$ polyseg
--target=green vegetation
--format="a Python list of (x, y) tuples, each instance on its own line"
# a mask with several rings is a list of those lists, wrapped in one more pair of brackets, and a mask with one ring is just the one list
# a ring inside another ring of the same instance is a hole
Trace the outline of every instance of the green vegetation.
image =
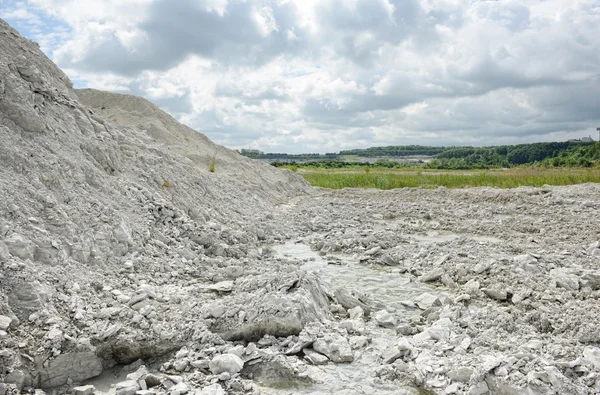
[(289, 161), (296, 160), (319, 160), (336, 159), (340, 156), (334, 153), (320, 154), (313, 153), (311, 154), (298, 154), (276, 153), (265, 153), (259, 150), (251, 149), (242, 149), (237, 151), (242, 155), (254, 159), (281, 160), (285, 160)]
[(540, 187), (544, 185), (569, 185), (590, 182), (600, 182), (600, 169), (554, 169), (539, 167), (523, 167), (509, 170), (455, 171), (431, 171), (397, 170), (363, 172), (342, 170), (343, 171), (328, 170), (303, 171), (299, 173), (313, 186), (336, 189), (349, 188), (366, 188), (389, 189), (411, 187), (436, 188), (442, 186), (449, 188), (479, 187), (484, 186), (506, 188), (513, 188), (521, 186), (531, 186)]
[[(394, 168), (421, 167), (425, 169), (465, 170), (480, 169), (489, 169), (510, 168), (523, 165), (531, 165), (551, 167), (589, 167), (598, 166), (600, 161), (600, 143), (576, 142), (552, 142), (544, 143), (523, 144), (510, 146), (472, 147), (448, 147), (402, 146), (374, 147), (361, 150), (352, 150), (342, 151), (338, 154), (333, 153), (321, 154), (301, 154), (297, 155), (270, 153), (266, 154), (257, 150), (240, 150), (241, 154), (252, 158), (270, 160), (273, 165), (278, 167), (287, 166), (291, 163), (302, 169), (347, 169), (365, 167), (365, 163), (360, 162), (360, 158), (380, 158), (376, 162), (368, 164), (372, 169), (379, 168)], [(409, 162), (402, 163), (384, 158), (399, 158), (416, 155), (428, 155), (434, 158), (427, 163)]]
[(437, 155), (435, 159), (426, 164), (424, 168), (437, 169), (449, 169), (453, 170), (506, 168), (529, 164), (559, 167), (590, 167), (600, 160), (600, 143), (585, 143), (555, 142), (553, 143), (543, 143), (525, 144), (510, 146), (484, 147), (479, 148), (467, 147), (461, 147), (448, 149)]
[(374, 168), (386, 168), (391, 169), (410, 168), (422, 165), (417, 163), (399, 162), (381, 159), (372, 163), (364, 162), (353, 162), (337, 160), (310, 161), (308, 162), (286, 162), (276, 161), (269, 163), (273, 166), (278, 167), (292, 168), (313, 169), (363, 169), (367, 167)]
[(373, 157), (390, 156), (394, 157), (417, 156), (434, 156), (448, 149), (448, 147), (438, 147), (414, 145), (407, 146), (396, 146), (372, 147), (365, 149), (359, 149), (340, 151), (339, 155), (353, 155), (361, 157)]
[(216, 158), (216, 152), (211, 159), (209, 165), (209, 172), (213, 173), (215, 172)]
[(568, 151), (564, 151), (551, 158), (547, 158), (539, 163), (539, 165), (549, 167), (600, 167), (600, 142), (577, 146)]

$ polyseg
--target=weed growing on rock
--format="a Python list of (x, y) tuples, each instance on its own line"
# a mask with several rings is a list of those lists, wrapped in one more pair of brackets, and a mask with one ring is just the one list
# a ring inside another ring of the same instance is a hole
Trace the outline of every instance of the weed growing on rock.
[(213, 173), (215, 172), (216, 158), (216, 152), (211, 159), (211, 160), (209, 164), (209, 172)]

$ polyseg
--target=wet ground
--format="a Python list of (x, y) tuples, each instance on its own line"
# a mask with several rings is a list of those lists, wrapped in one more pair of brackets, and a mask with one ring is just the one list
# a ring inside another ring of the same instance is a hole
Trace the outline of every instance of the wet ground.
[[(273, 248), (279, 257), (300, 261), (304, 270), (315, 273), (332, 289), (359, 290), (372, 304), (388, 311), (400, 322), (412, 315), (419, 314), (420, 310), (410, 307), (409, 301), (424, 293), (439, 292), (424, 284), (412, 282), (409, 276), (379, 265), (362, 265), (357, 258), (343, 254), (330, 255), (325, 259), (303, 242), (293, 241)], [(428, 393), (416, 388), (403, 387), (376, 378), (375, 371), (381, 364), (382, 354), (397, 342), (396, 330), (380, 327), (372, 320), (364, 324), (371, 342), (369, 346), (356, 352), (355, 359), (352, 363), (338, 364), (331, 363), (320, 366), (309, 365), (307, 375), (318, 382), (310, 387), (283, 389), (262, 388), (265, 394), (297, 394), (301, 393), (320, 394), (329, 394), (334, 393), (354, 395), (379, 394), (411, 394)]]

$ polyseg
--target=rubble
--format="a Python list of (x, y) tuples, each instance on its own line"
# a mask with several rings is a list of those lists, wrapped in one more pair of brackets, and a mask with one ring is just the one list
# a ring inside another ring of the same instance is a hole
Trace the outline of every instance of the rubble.
[[(106, 373), (118, 369), (110, 388), (119, 395), (183, 394), (284, 394), (299, 388), (316, 393), (416, 394), (424, 390), (437, 394), (538, 393), (590, 394), (600, 389), (600, 332), (599, 207), (584, 202), (600, 201), (600, 186), (591, 184), (563, 187), (501, 189), (481, 188), (460, 190), (408, 188), (390, 191), (345, 190), (331, 191), (310, 188), (300, 176), (242, 157), (184, 126), (144, 99), (91, 90), (74, 90), (68, 78), (30, 42), (0, 20), (0, 178), (0, 394), (24, 390), (41, 395), (43, 390), (91, 395)], [(207, 167), (216, 151), (217, 163), (214, 174)]]

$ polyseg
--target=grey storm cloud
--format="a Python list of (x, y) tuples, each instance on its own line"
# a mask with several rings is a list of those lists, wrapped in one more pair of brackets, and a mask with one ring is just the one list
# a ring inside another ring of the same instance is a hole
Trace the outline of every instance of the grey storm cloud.
[[(110, 86), (126, 87), (131, 93), (145, 96), (224, 145), (299, 152), (312, 148), (332, 152), (341, 144), (348, 148), (348, 139), (374, 145), (379, 143), (468, 144), (567, 138), (600, 124), (600, 22), (600, 4), (595, 0), (500, 1), (392, 0), (323, 0), (314, 2), (307, 21), (303, 1), (243, 0), (220, 1), (222, 13), (209, 8), (207, 0), (155, 0), (144, 5), (143, 18), (134, 25), (135, 39), (127, 43), (121, 31), (104, 29), (83, 44), (67, 46), (54, 57), (60, 66), (90, 76), (116, 75), (119, 79)], [(203, 61), (202, 65), (176, 70), (195, 55)], [(204, 76), (195, 80), (184, 73), (197, 72)], [(261, 12), (268, 31), (256, 19)]]
[(292, 28), (296, 37), (303, 37), (303, 30), (296, 25), (295, 7), (287, 3), (272, 8), (274, 19), (277, 23), (277, 29), (265, 37), (261, 33), (253, 17), (253, 2), (232, 1), (228, 3), (225, 14), (221, 15), (214, 10), (209, 10), (200, 2), (193, 0), (157, 0), (149, 5), (147, 20), (137, 27), (144, 33), (144, 39), (140, 41), (134, 51), (128, 48), (114, 35), (110, 35), (89, 49), (84, 58), (72, 62), (67, 59), (61, 59), (67, 65), (93, 71), (108, 71), (125, 75), (135, 75), (144, 70), (156, 70), (163, 71), (175, 66), (190, 55), (195, 54), (227, 64), (245, 64), (260, 65), (283, 53), (292, 53), (299, 50), (304, 40), (288, 40), (288, 31)]

